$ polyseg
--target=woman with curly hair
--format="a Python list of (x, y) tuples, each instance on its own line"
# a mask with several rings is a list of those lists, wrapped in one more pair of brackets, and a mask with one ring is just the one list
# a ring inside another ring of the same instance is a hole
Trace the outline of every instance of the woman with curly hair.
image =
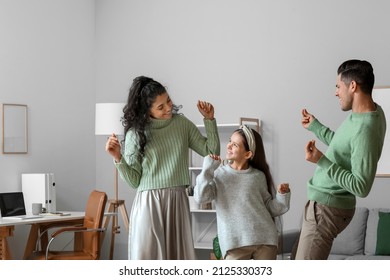
[(108, 138), (106, 145), (106, 151), (114, 158), (116, 167), (122, 179), (131, 187), (137, 190), (131, 211), (130, 219), (128, 255), (129, 259), (144, 260), (151, 259), (156, 260), (195, 259), (192, 234), (188, 199), (185, 189), (190, 183), (190, 178), (188, 170), (190, 149), (203, 156), (211, 153), (219, 155), (220, 145), (213, 105), (199, 100), (197, 105), (199, 112), (203, 115), (207, 137), (203, 136), (195, 125), (183, 115), (178, 113), (179, 107), (174, 105), (166, 89), (163, 85), (149, 77), (140, 76), (134, 79), (129, 91), (128, 100), (123, 110), (123, 121), (125, 136), (123, 155), (121, 151), (121, 146), (115, 134)]

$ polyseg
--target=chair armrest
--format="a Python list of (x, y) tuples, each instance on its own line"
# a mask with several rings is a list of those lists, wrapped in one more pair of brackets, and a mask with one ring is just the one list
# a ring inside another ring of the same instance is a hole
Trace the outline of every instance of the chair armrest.
[[(38, 238), (37, 239), (35, 249), (37, 251), (39, 251), (39, 245), (41, 241), (43, 236), (48, 233), (49, 230), (56, 228), (61, 228), (65, 226), (69, 226), (69, 224), (54, 224), (47, 227), (40, 233)], [(83, 226), (83, 224), (77, 224), (73, 226)]]
[(65, 232), (73, 232), (86, 231), (87, 229), (86, 227), (82, 226), (75, 226), (71, 227), (65, 227), (61, 228), (53, 233), (52, 233), (51, 237), (54, 238), (61, 234)]
[(82, 226), (78, 226), (74, 227), (70, 227), (62, 228), (53, 233), (50, 241), (49, 244), (59, 235), (66, 232), (91, 232), (95, 231), (99, 232), (103, 232), (107, 229), (103, 228), (89, 228)]
[(53, 233), (51, 238), (46, 249), (46, 260), (48, 259), (49, 251), (50, 251), (50, 247), (55, 238), (59, 236), (63, 233), (70, 232), (75, 232), (73, 233), (80, 232), (95, 232), (93, 231), (99, 232), (103, 232), (107, 229), (103, 228), (87, 228), (83, 226), (77, 226), (73, 227), (68, 227), (62, 228)]

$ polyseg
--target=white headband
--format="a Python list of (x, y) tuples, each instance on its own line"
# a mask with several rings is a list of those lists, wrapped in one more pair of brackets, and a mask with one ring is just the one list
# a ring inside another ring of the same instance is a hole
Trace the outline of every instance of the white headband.
[(252, 129), (251, 129), (246, 125), (241, 125), (240, 127), (243, 131), (249, 147), (249, 149), (252, 153), (252, 155), (251, 159), (254, 157), (256, 149), (255, 138), (254, 134), (253, 133)]

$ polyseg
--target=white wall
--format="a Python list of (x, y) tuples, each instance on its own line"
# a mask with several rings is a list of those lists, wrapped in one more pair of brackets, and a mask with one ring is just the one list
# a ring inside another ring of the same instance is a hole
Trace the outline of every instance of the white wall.
[[(216, 109), (216, 117), (219, 123), (237, 122), (240, 116), (260, 118), (269, 162), (277, 183), (289, 181), (293, 192), (290, 211), (284, 216), (285, 228), (297, 227), (306, 198), (306, 183), (316, 167), (304, 160), (304, 146), (313, 136), (302, 128), (300, 110), (305, 107), (334, 130), (346, 116), (340, 109), (334, 93), (336, 70), (340, 63), (349, 58), (367, 59), (373, 64), (378, 85), (388, 85), (390, 37), (388, 12), (390, 1), (346, 0), (342, 1), (278, 0), (200, 0), (196, 1), (184, 0), (98, 0), (94, 1), (34, 0), (0, 0), (0, 30), (5, 43), (0, 45), (0, 102), (25, 103), (29, 105), (30, 119), (30, 150), (28, 155), (9, 156), (0, 155), (0, 188), (8, 190), (20, 187), (19, 173), (36, 171), (53, 171), (68, 191), (60, 193), (61, 198), (69, 198), (62, 205), (72, 209), (83, 205), (86, 194), (95, 185), (113, 195), (114, 170), (111, 159), (104, 151), (105, 136), (94, 137), (94, 102), (125, 102), (132, 79), (139, 75), (148, 75), (165, 84), (175, 103), (184, 105), (182, 112), (196, 123), (201, 123), (201, 117), (196, 108), (196, 101), (201, 98), (212, 102)], [(389, 178), (377, 179), (370, 197), (358, 201), (358, 205), (389, 207)], [(127, 259), (127, 236), (123, 228), (116, 240), (115, 259)], [(128, 212), (135, 192), (120, 181), (120, 198), (125, 199)]]
[[(95, 158), (94, 113), (95, 93), (94, 74), (95, 2), (91, 0), (83, 1), (73, 0), (69, 1), (57, 0), (0, 0), (0, 103), (13, 103), (26, 104), (28, 108), (28, 154), (16, 155), (0, 154), (0, 192), (21, 190), (21, 173), (41, 173), (50, 172), (54, 173), (57, 190), (57, 209), (84, 210), (87, 195), (95, 186)], [(14, 258), (20, 258), (23, 252), (28, 228), (24, 226), (16, 229), (14, 238), (9, 239)]]
[[(139, 75), (151, 76), (166, 85), (175, 103), (184, 105), (182, 112), (196, 123), (202, 122), (195, 105), (198, 98), (210, 101), (215, 105), (217, 121), (221, 123), (237, 122), (240, 116), (261, 118), (263, 126), (263, 135), (269, 160), (276, 182), (290, 182), (292, 193), (291, 210), (284, 216), (285, 228), (298, 227), (300, 216), (306, 200), (306, 183), (316, 167), (304, 160), (304, 146), (313, 136), (300, 126), (301, 109), (306, 108), (323, 122), (335, 129), (346, 116), (340, 109), (334, 93), (337, 67), (345, 60), (353, 58), (367, 59), (374, 65), (377, 85), (389, 85), (390, 58), (387, 53), (390, 48), (389, 26), (390, 20), (387, 15), (390, 5), (389, 1), (337, 0), (325, 1), (297, 0), (293, 1), (223, 0), (176, 0), (156, 1), (98, 0), (96, 5), (97, 65), (96, 93), (98, 101), (108, 101), (123, 102), (127, 96), (127, 90), (133, 78)], [(378, 179), (369, 198), (358, 201), (360, 205), (389, 207), (390, 184), (388, 179)], [(103, 171), (111, 167), (103, 150), (104, 140), (97, 149), (97, 182), (102, 181)], [(119, 190), (129, 206), (134, 193), (123, 184)]]

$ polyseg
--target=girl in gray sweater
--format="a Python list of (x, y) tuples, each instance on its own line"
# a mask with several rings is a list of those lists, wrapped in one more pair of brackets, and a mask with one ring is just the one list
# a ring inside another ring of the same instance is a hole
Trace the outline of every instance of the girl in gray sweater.
[(204, 203), (214, 200), (216, 207), (218, 235), (222, 256), (226, 259), (277, 259), (278, 233), (274, 218), (283, 214), (289, 210), (290, 194), (289, 183), (280, 184), (275, 192), (273, 181), (265, 156), (265, 152), (261, 136), (254, 130), (244, 125), (233, 133), (227, 146), (227, 164), (221, 166), (221, 158), (216, 155), (205, 156), (202, 171), (197, 178), (194, 193), (195, 202)]

